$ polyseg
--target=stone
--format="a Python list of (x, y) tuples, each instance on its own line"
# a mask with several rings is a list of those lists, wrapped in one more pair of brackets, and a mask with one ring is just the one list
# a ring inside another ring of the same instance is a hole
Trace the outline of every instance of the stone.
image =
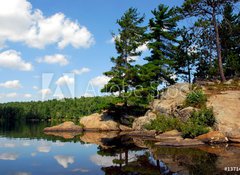
[(233, 79), (230, 79), (222, 84), (226, 85), (230, 85), (235, 81)]
[(193, 107), (187, 107), (182, 109), (178, 112), (178, 117), (184, 122), (186, 122), (191, 116), (193, 112), (199, 110)]
[(79, 132), (56, 132), (52, 131), (50, 132), (44, 132), (44, 134), (58, 137), (61, 137), (65, 139), (72, 139), (76, 136), (80, 134)]
[(152, 104), (151, 106), (152, 110), (156, 112), (157, 113), (167, 115), (173, 115), (175, 110), (179, 107), (183, 105), (187, 95), (191, 90), (191, 85), (187, 83), (178, 83), (167, 88), (167, 90), (162, 94), (160, 99), (155, 99)]
[(122, 131), (133, 131), (133, 129), (125, 125), (119, 125), (119, 129)]
[(156, 119), (157, 117), (158, 116), (154, 113), (149, 111), (144, 115), (146, 116), (140, 117), (135, 119), (132, 125), (133, 130), (145, 130), (145, 125), (150, 123), (151, 121)]
[(207, 106), (213, 108), (214, 115), (216, 119), (216, 123), (215, 126), (216, 130), (217, 130), (223, 133), (227, 138), (234, 136), (240, 136), (240, 91), (233, 91), (227, 90), (229, 91), (224, 91), (219, 94), (217, 94), (211, 95), (208, 99)]
[(195, 138), (205, 143), (223, 143), (228, 142), (228, 138), (222, 133), (218, 131), (214, 131), (207, 133), (199, 136)]
[(234, 136), (229, 136), (228, 138), (230, 142), (239, 143), (240, 143), (240, 135), (236, 135)]
[(80, 124), (83, 125), (83, 129), (89, 131), (120, 131), (119, 124), (113, 120), (111, 116), (110, 116), (106, 113), (98, 114), (100, 113), (96, 113), (91, 115), (83, 117), (80, 120)]
[(155, 138), (156, 131), (154, 130), (148, 130), (150, 131), (146, 130), (144, 131), (132, 131), (127, 134), (127, 135), (131, 136), (140, 137), (150, 137)]
[(76, 125), (72, 122), (68, 121), (63, 123), (52, 127), (48, 127), (44, 129), (44, 132), (81, 132), (83, 130), (81, 126)]
[(203, 145), (204, 143), (196, 139), (178, 139), (174, 140), (171, 140), (159, 142), (155, 143), (156, 146), (172, 146), (177, 147), (186, 146), (190, 146)]
[(155, 136), (156, 141), (163, 142), (173, 141), (176, 140), (174, 141), (179, 140), (183, 140), (182, 135), (181, 137), (182, 133), (176, 130), (170, 130), (172, 131), (168, 131), (161, 134)]
[(80, 140), (86, 143), (94, 144), (99, 145), (104, 148), (108, 148), (107, 147), (105, 142), (115, 138), (118, 137), (118, 133), (120, 133), (116, 131), (113, 131), (109, 132), (84, 132), (84, 133), (81, 137), (80, 135)]

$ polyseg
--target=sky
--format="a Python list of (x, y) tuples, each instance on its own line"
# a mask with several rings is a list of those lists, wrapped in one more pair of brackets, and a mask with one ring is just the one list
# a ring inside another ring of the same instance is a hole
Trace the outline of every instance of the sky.
[[(184, 0), (89, 0), (87, 1), (81, 0), (9, 0), (5, 1), (1, 0), (0, 3), (0, 91), (0, 103), (15, 101), (19, 101), (46, 100), (54, 98), (90, 96), (101, 95), (100, 90), (106, 82), (110, 79), (104, 76), (103, 72), (110, 70), (112, 64), (109, 59), (113, 56), (116, 56), (116, 53), (111, 33), (117, 33), (118, 26), (115, 21), (120, 18), (127, 9), (131, 7), (137, 8), (139, 13), (146, 15), (145, 25), (152, 16), (151, 11), (161, 3), (170, 6), (180, 6)], [(143, 51), (143, 56), (149, 53), (146, 46), (143, 46), (138, 49)], [(137, 63), (142, 61), (139, 57)]]

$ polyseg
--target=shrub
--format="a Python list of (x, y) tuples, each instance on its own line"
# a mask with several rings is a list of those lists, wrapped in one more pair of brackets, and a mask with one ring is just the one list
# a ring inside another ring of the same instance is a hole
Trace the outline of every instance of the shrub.
[(209, 126), (213, 126), (216, 120), (214, 116), (212, 108), (204, 108), (198, 111), (194, 111), (191, 116), (191, 120), (199, 124), (200, 125)]
[(185, 138), (193, 138), (199, 135), (204, 134), (210, 131), (209, 130), (206, 126), (201, 125), (196, 122), (190, 120), (185, 123), (182, 123), (181, 128), (182, 136)]
[(162, 132), (163, 132), (175, 129), (179, 129), (180, 124), (180, 120), (179, 120), (176, 118), (168, 117), (164, 115), (159, 115), (156, 119), (151, 121), (150, 123), (145, 125), (145, 128), (149, 130), (156, 130)]
[(205, 94), (204, 94), (202, 90), (196, 90), (194, 91), (193, 91), (187, 95), (185, 102), (185, 105), (188, 106), (196, 107), (201, 108), (206, 106), (207, 98)]

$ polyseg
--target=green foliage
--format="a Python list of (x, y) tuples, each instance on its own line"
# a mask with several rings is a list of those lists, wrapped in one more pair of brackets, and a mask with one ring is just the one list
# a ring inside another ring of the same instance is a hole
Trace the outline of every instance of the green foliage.
[(147, 28), (141, 26), (144, 20), (144, 16), (140, 16), (136, 8), (129, 8), (124, 14), (121, 19), (117, 20), (117, 24), (119, 25), (118, 34), (112, 34), (115, 39), (115, 46), (118, 56), (116, 57), (112, 57), (111, 60), (114, 65), (110, 71), (103, 73), (111, 79), (104, 87), (101, 91), (110, 93), (119, 92), (119, 96), (123, 98), (126, 106), (128, 99), (124, 93), (128, 93), (136, 85), (134, 80), (137, 74), (135, 67), (131, 64), (136, 60), (130, 58), (142, 55), (137, 49), (139, 46), (143, 45), (145, 41), (144, 38), (144, 34)]
[(177, 118), (169, 117), (168, 117), (164, 115), (158, 115), (156, 119), (151, 121), (150, 124), (146, 124), (145, 127), (146, 129), (150, 130), (154, 130), (158, 131), (163, 132), (179, 128), (180, 126), (180, 122)]
[(48, 119), (55, 120), (61, 120), (66, 119), (71, 120), (75, 120), (82, 116), (89, 115), (96, 112), (100, 112), (101, 110), (110, 108), (113, 105), (123, 101), (118, 98), (111, 96), (105, 96), (103, 97), (84, 97), (71, 99), (57, 100), (52, 100), (41, 102), (43, 101), (33, 102), (15, 102), (3, 104), (0, 104), (0, 119), (5, 120), (50, 120)]
[(207, 101), (207, 97), (206, 96), (203, 92), (202, 90), (197, 90), (193, 91), (188, 94), (187, 95), (185, 102), (185, 106), (199, 107), (200, 108), (205, 106)]
[(205, 126), (198, 124), (198, 123), (191, 120), (190, 120), (185, 123), (181, 125), (181, 129), (180, 129), (182, 133), (182, 136), (185, 138), (193, 138), (199, 135), (204, 134), (210, 131), (209, 130), (206, 126)]
[(208, 109), (210, 108), (204, 108), (198, 111), (195, 111), (192, 113), (191, 120), (200, 125), (207, 126), (213, 126), (216, 121), (216, 120), (214, 116), (212, 108)]

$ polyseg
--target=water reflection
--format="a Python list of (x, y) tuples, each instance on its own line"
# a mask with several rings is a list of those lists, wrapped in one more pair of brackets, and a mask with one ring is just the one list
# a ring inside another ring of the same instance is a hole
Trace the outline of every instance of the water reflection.
[(202, 174), (206, 175), (217, 174), (226, 174), (224, 167), (234, 166), (238, 168), (240, 153), (240, 145), (205, 145), (196, 147), (184, 148), (162, 147), (156, 147), (150, 142), (146, 141), (141, 138), (136, 138), (129, 137), (126, 133), (112, 132), (61, 133), (43, 133), (42, 130), (46, 125), (40, 124), (38, 127), (36, 123), (34, 126), (19, 126), (15, 129), (13, 128), (6, 130), (2, 129), (0, 133), (0, 174), (30, 174), (34, 175), (53, 174), (92, 174), (121, 175), (119, 174), (150, 175), (161, 174), (166, 175), (189, 174), (198, 175)]

